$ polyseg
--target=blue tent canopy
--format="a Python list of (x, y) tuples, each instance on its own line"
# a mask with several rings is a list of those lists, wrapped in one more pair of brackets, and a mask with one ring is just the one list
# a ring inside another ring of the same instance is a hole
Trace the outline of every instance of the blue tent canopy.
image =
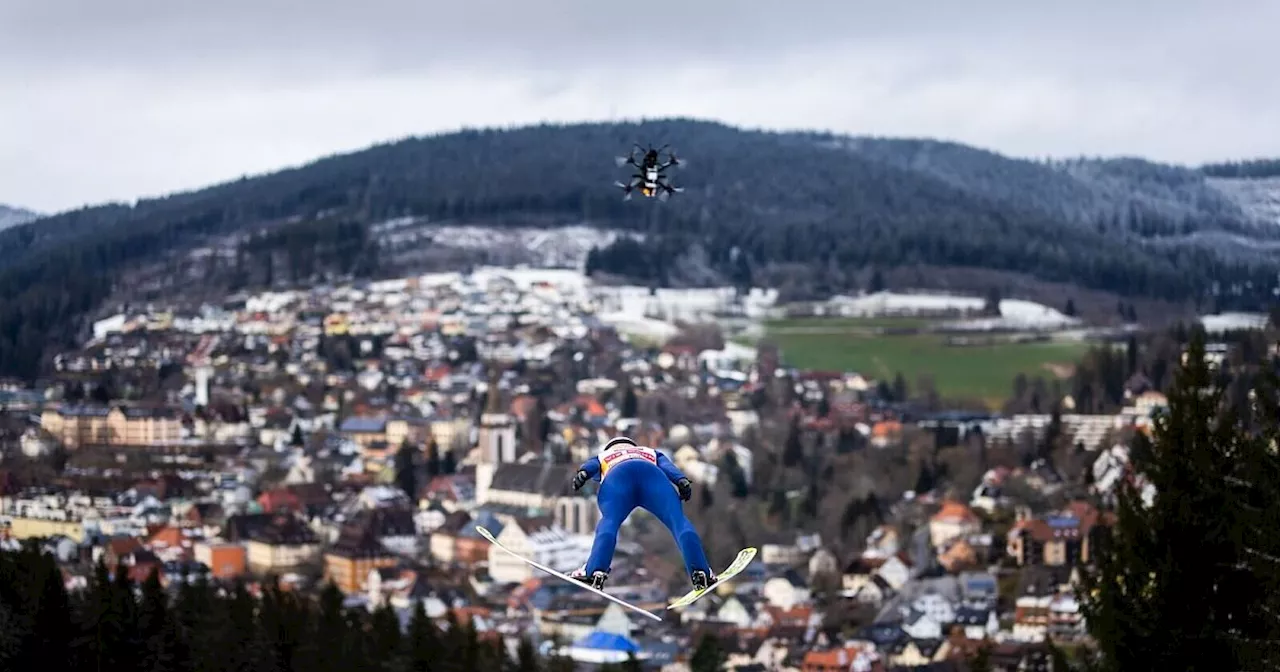
[(622, 635), (598, 631), (594, 631), (574, 643), (575, 647), (598, 650), (605, 650), (636, 653), (640, 648), (630, 639)]

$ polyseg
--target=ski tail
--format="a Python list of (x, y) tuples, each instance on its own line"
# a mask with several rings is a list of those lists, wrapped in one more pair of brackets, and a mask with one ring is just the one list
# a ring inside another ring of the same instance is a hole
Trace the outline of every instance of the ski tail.
[(668, 610), (677, 609), (691, 604), (741, 573), (755, 557), (758, 551), (755, 547), (749, 547), (739, 552), (733, 563), (716, 577), (715, 581), (705, 589), (692, 591), (671, 602), (667, 607)]
[(515, 558), (533, 567), (569, 583), (589, 591), (607, 599), (623, 607), (636, 612), (658, 622), (663, 622), (662, 617), (630, 603), (595, 587), (582, 582), (556, 570), (522, 556), (509, 549), (496, 540), (489, 530), (477, 524), (476, 529), (478, 534), (498, 548)]

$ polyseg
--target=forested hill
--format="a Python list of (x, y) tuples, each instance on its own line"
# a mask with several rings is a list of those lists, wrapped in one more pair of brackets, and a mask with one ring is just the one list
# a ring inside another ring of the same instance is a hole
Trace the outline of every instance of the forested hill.
[[(703, 268), (738, 283), (771, 276), (793, 264), (836, 271), (825, 286), (840, 291), (847, 269), (924, 265), (997, 269), (1129, 295), (1181, 300), (1203, 296), (1214, 283), (1232, 293), (1225, 303), (1241, 307), (1266, 301), (1277, 270), (1268, 246), (1280, 243), (1280, 227), (1261, 227), (1228, 197), (1206, 184), (1203, 172), (1136, 161), (1024, 162), (950, 143), (841, 138), (809, 133), (773, 134), (690, 120), (665, 120), (633, 124), (590, 124), (465, 132), (399, 141), (285, 170), (160, 199), (80, 209), (0, 232), (0, 373), (31, 374), (44, 345), (67, 340), (86, 314), (103, 300), (124, 269), (223, 235), (289, 222), (291, 230), (314, 225), (341, 232), (407, 214), (470, 223), (549, 226), (582, 222), (646, 233), (644, 244), (622, 244), (593, 256), (602, 269), (654, 283), (683, 281), (680, 256), (695, 255)], [(623, 200), (612, 182), (626, 176), (612, 161), (634, 142), (672, 143), (689, 165), (674, 177), (687, 191), (665, 204)], [(345, 271), (376, 270), (343, 254)], [(279, 236), (283, 245), (307, 237)]]
[(1201, 171), (1208, 176), (1223, 178), (1259, 178), (1280, 177), (1280, 159), (1255, 159), (1251, 160), (1219, 163), (1202, 166)]

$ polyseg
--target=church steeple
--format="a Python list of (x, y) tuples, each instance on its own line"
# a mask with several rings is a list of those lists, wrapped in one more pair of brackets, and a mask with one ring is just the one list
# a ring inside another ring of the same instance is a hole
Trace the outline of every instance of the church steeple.
[(494, 367), (490, 375), (485, 405), (480, 419), (479, 440), (482, 461), (495, 465), (505, 463), (516, 462), (517, 446), (515, 438), (515, 423), (505, 410), (499, 385), (500, 377), (500, 368)]
[(502, 414), (501, 405), (501, 395), (499, 387), (500, 375), (496, 367), (490, 371), (487, 393), (486, 405), (483, 411), (484, 415), (498, 414)]

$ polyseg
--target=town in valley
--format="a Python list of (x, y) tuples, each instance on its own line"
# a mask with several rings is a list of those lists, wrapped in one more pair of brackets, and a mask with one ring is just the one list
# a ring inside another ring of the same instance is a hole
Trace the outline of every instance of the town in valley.
[[(334, 582), (350, 608), (391, 607), (406, 621), (419, 603), (430, 618), (467, 620), (481, 636), (508, 644), (530, 637), (541, 654), (568, 657), (585, 671), (634, 658), (648, 670), (685, 670), (700, 637), (713, 633), (734, 672), (922, 669), (968, 659), (986, 642), (993, 669), (1049, 670), (1050, 646), (1069, 651), (1088, 639), (1075, 589), (1113, 515), (1100, 506), (1128, 476), (1128, 437), (1148, 431), (1167, 400), (1141, 373), (1127, 377), (1111, 405), (1084, 398), (1072, 368), (1093, 349), (1125, 351), (1133, 325), (1089, 326), (1062, 310), (1022, 301), (876, 291), (814, 303), (781, 304), (771, 289), (648, 289), (595, 283), (576, 270), (480, 267), (463, 272), (227, 295), (218, 301), (122, 304), (96, 322), (82, 347), (59, 353), (41, 383), (5, 385), (0, 482), (0, 547), (15, 549), (30, 539), (55, 556), (70, 591), (84, 589), (98, 561), (141, 582), (155, 571), (170, 589), (195, 577), (310, 593)], [(591, 485), (576, 494), (569, 485), (578, 465), (619, 433), (665, 452), (696, 485), (686, 509), (720, 568), (744, 545), (761, 549), (748, 571), (684, 611), (662, 611), (687, 585), (677, 550), (657, 520), (638, 512), (623, 531), (608, 592), (666, 617), (654, 623), (507, 556), (475, 532), (485, 526), (507, 547), (563, 572), (584, 563), (599, 514)], [(1266, 316), (1235, 315), (1241, 327), (1265, 326)]]

